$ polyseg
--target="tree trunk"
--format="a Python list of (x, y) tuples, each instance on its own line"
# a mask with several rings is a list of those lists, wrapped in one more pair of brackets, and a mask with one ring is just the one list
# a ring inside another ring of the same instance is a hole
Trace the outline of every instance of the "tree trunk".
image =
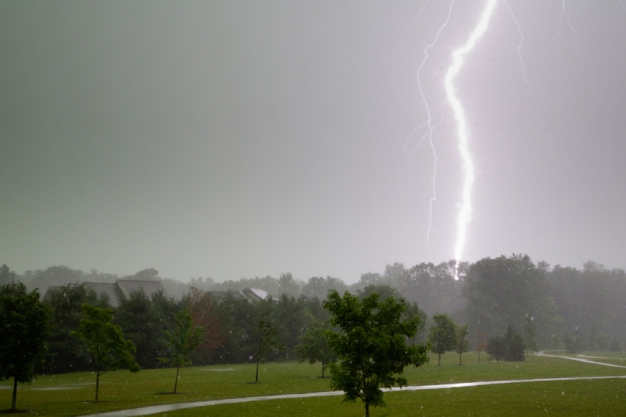
[(14, 382), (12, 398), (12, 410), (16, 410), (16, 404), (17, 386), (17, 380), (14, 376)]
[(324, 378), (324, 375), (325, 365), (322, 361), (322, 378)]
[(177, 392), (177, 386), (179, 374), (179, 368), (181, 367), (177, 367), (176, 377), (174, 390), (174, 394), (178, 393)]
[(460, 353), (459, 356), (459, 365), (462, 365), (462, 353)]
[(369, 417), (369, 402), (365, 402), (365, 417)]
[(96, 383), (95, 398), (95, 402), (98, 402), (99, 400), (99, 384), (100, 372), (101, 371), (97, 370), (96, 375)]
[(441, 364), (441, 353), (439, 353), (438, 356), (438, 365), (440, 368)]
[(256, 383), (258, 383), (259, 364), (259, 359), (257, 355), (256, 369), (255, 382)]

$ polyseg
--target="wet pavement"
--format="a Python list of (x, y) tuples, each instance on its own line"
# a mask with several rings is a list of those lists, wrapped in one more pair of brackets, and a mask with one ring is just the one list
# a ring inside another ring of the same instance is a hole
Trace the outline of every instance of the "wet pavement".
[[(171, 404), (110, 412), (89, 415), (84, 417), (123, 417), (142, 416), (165, 412), (190, 408), (203, 407), (224, 404), (230, 404), (281, 399), (295, 399), (332, 396), (339, 396), (343, 395), (343, 391), (332, 391), (328, 392), (322, 392), (299, 394), (290, 394), (239, 398)], [(383, 389), (384, 392), (411, 391), (462, 388), (495, 385), (536, 382), (548, 382), (609, 379), (626, 379), (626, 376), (602, 376), (598, 377), (575, 377), (553, 378), (527, 379), (469, 382), (416, 386), (410, 386), (401, 388)], [(596, 363), (602, 365), (608, 365), (603, 363)]]

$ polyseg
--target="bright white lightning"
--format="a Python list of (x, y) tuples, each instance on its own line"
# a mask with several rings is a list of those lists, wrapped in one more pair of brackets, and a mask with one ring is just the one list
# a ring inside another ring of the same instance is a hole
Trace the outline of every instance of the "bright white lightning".
[(524, 42), (524, 36), (521, 28), (514, 14), (512, 9), (506, 0), (502, 0), (507, 7), (509, 11), (512, 18), (516, 25), (521, 37), (521, 41), (517, 47), (518, 56), (522, 68), (523, 76), (523, 80), (527, 87), (529, 91), (533, 91), (532, 90), (526, 76), (526, 72), (524, 63), (521, 52), (521, 48)]
[(566, 0), (562, 0), (562, 6), (558, 30), (557, 35), (560, 35), (560, 31), (562, 26), (564, 16), (567, 20), (568, 24), (573, 33), (575, 34), (576, 32), (569, 17), (569, 16), (566, 11)]
[[(434, 157), (433, 169), (432, 190), (433, 194), (429, 201), (429, 220), (427, 234), (427, 242), (428, 244), (432, 223), (432, 211), (433, 205), (437, 198), (436, 189), (436, 182), (437, 164), (438, 160), (436, 150), (433, 141), (433, 132), (436, 126), (433, 122), (434, 115), (431, 111), (428, 101), (422, 89), (420, 74), (429, 56), (428, 51), (435, 46), (442, 32), (448, 24), (455, 1), (455, 0), (451, 2), (446, 20), (440, 28), (435, 37), (434, 41), (423, 50), (424, 58), (416, 73), (418, 88), (427, 112), (427, 119), (426, 126), (428, 126), (428, 131), (427, 133), (418, 144), (422, 142), (427, 137)], [(443, 102), (442, 104), (437, 111), (443, 107)]]
[(470, 219), (472, 209), (470, 196), (474, 179), (474, 166), (468, 148), (467, 124), (463, 108), (455, 92), (453, 81), (458, 74), (463, 63), (463, 56), (473, 49), (478, 39), (483, 35), (487, 28), (489, 20), (492, 14), (496, 4), (496, 0), (489, 0), (483, 12), (479, 22), (464, 46), (453, 52), (453, 63), (449, 68), (445, 78), (445, 84), (448, 100), (454, 112), (458, 125), (459, 148), (465, 168), (465, 175), (461, 208), (458, 218), (457, 240), (455, 250), (455, 258), (456, 262), (455, 273), (455, 279), (458, 279), (458, 270), (466, 238), (467, 225)]

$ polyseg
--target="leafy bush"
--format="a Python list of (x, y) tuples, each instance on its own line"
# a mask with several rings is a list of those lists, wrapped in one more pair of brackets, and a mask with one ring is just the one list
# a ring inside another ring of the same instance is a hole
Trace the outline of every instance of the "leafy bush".
[(490, 338), (487, 343), (486, 351), (491, 357), (497, 361), (501, 360), (510, 361), (522, 361), (526, 358), (524, 354), (526, 347), (526, 345), (521, 335), (516, 332), (509, 326), (506, 331), (504, 336), (498, 336)]

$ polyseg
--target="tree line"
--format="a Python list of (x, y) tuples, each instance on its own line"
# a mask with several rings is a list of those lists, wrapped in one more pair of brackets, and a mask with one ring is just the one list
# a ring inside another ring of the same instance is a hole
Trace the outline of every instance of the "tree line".
[[(411, 346), (428, 346), (437, 356), (455, 350), (462, 365), (462, 354), (472, 349), (488, 353), (494, 360), (521, 360), (541, 347), (566, 347), (569, 351), (619, 349), (619, 338), (623, 337), (626, 311), (622, 301), (626, 291), (626, 277), (623, 270), (608, 270), (593, 262), (586, 262), (582, 271), (558, 266), (551, 268), (544, 262), (534, 263), (525, 255), (511, 255), (461, 265), (460, 280), (454, 281), (454, 263), (421, 264), (406, 270), (402, 264), (387, 265), (384, 274), (364, 274), (358, 283), (348, 286), (338, 279), (314, 277), (303, 283), (284, 273), (278, 280), (270, 277), (238, 281), (237, 286), (252, 284), (267, 290), (285, 291), (254, 303), (237, 293), (232, 282), (223, 287), (214, 284), (209, 288), (228, 291), (211, 291), (193, 286), (180, 298), (170, 297), (160, 291), (148, 296), (142, 291), (134, 291), (113, 309), (107, 297), (78, 282), (55, 286), (45, 302), (40, 302), (37, 290), (28, 293), (16, 274), (5, 265), (0, 268), (0, 313), (2, 320), (1, 378), (6, 379), (11, 372), (16, 384), (28, 380), (32, 375), (95, 370), (97, 381), (101, 372), (123, 366), (133, 370), (170, 365), (179, 368), (192, 362), (196, 365), (256, 362), (257, 369), (262, 360), (305, 360), (322, 363), (322, 377), (325, 367), (330, 365), (334, 372), (349, 372), (332, 363), (341, 358), (342, 346), (335, 335), (347, 332), (337, 320), (340, 291), (344, 293), (344, 302), (354, 303), (358, 300), (377, 300), (371, 304), (381, 308), (377, 301), (402, 304), (401, 315), (416, 329), (404, 332), (403, 340)], [(94, 335), (103, 333), (116, 340), (109, 353), (100, 360), (94, 353)], [(28, 350), (27, 340), (40, 341), (44, 339), (48, 348), (35, 354), (33, 360), (15, 372)], [(155, 269), (135, 273), (133, 279), (162, 280)], [(65, 267), (52, 267), (42, 275), (56, 275), (57, 284), (64, 280), (57, 275)], [(21, 307), (36, 314), (32, 319), (22, 319)], [(432, 317), (419, 307), (416, 298), (433, 311)], [(9, 296), (13, 291), (22, 294), (23, 300), (18, 303)], [(31, 322), (38, 325), (32, 333), (26, 332)], [(115, 358), (102, 368), (100, 364)], [(440, 312), (445, 305), (449, 311)]]

